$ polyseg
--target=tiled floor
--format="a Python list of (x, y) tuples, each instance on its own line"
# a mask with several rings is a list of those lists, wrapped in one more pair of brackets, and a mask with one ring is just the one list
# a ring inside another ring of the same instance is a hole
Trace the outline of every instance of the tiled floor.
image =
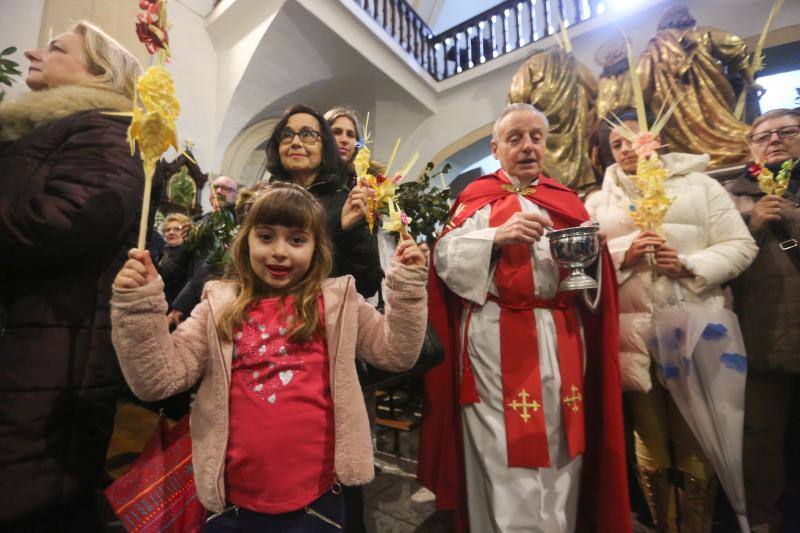
[(415, 478), (416, 463), (381, 453), (376, 458), (376, 463), (380, 471), (373, 482), (365, 488), (365, 520), (368, 530), (372, 533), (397, 533), (416, 532), (437, 533), (446, 531), (442, 516), (435, 514), (434, 495), (424, 488), (420, 487)]

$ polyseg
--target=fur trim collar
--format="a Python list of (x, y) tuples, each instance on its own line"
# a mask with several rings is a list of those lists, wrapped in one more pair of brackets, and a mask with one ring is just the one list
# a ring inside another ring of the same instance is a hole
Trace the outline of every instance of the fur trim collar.
[(133, 106), (132, 100), (125, 96), (106, 89), (76, 85), (68, 85), (40, 91), (26, 93), (14, 100), (3, 103), (0, 107), (0, 141), (14, 141), (25, 135), (44, 123), (65, 117), (81, 111), (96, 109), (105, 109), (115, 111), (131, 111)]

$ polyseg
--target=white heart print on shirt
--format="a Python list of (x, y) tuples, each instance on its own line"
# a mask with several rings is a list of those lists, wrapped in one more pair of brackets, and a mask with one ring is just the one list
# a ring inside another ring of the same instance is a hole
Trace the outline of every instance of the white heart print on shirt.
[[(297, 351), (291, 350), (293, 357), (289, 357), (291, 344), (287, 337), (288, 330), (285, 326), (281, 327), (275, 332), (267, 332), (265, 327), (260, 324), (247, 324), (242, 331), (236, 334), (237, 346), (241, 348), (238, 356), (245, 364), (256, 365), (260, 370), (246, 371), (243, 378), (248, 389), (260, 399), (271, 405), (277, 404), (280, 391), (288, 386), (298, 372), (302, 371), (304, 364), (303, 358), (298, 357)], [(263, 368), (266, 361), (266, 369)]]

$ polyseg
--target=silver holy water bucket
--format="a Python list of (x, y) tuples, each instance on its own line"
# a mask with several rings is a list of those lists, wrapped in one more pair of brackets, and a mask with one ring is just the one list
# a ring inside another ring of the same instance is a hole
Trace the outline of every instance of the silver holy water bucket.
[(589, 266), (597, 259), (600, 248), (597, 225), (591, 225), (550, 231), (546, 236), (548, 237), (552, 256), (562, 267), (571, 270), (570, 274), (560, 284), (559, 291), (570, 291), (584, 289), (598, 289), (597, 281), (585, 273), (583, 269)]

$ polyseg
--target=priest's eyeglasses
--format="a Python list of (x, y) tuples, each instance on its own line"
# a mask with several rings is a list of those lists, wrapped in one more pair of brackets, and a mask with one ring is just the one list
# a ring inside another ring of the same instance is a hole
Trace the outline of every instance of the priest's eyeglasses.
[(760, 145), (768, 143), (775, 132), (779, 138), (785, 140), (790, 139), (800, 134), (800, 125), (798, 126), (788, 126), (772, 130), (761, 132), (750, 136), (750, 142), (756, 145)]
[(280, 144), (289, 144), (293, 141), (295, 136), (298, 136), (300, 140), (303, 144), (310, 145), (315, 144), (321, 137), (321, 133), (310, 129), (303, 129), (298, 132), (296, 132), (289, 128), (284, 128), (279, 134), (278, 139)]

